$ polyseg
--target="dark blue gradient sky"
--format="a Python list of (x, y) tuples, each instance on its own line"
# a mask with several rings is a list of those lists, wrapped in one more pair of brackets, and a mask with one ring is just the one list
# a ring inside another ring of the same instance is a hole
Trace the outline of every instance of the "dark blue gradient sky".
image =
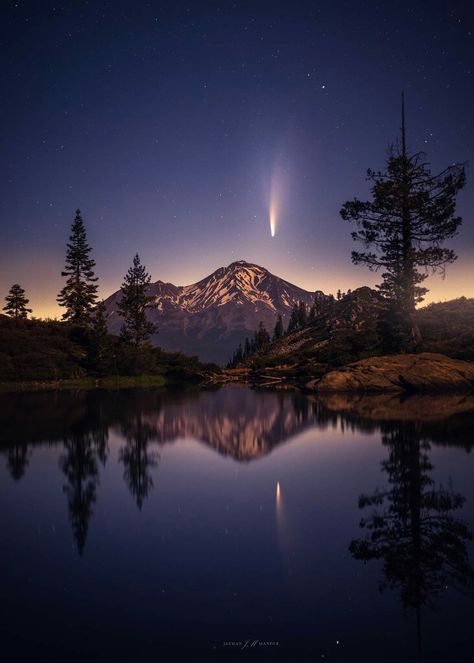
[[(59, 2), (2, 2), (1, 11), (2, 148), (0, 155), (1, 183), (1, 291), (17, 280), (27, 288), (36, 314), (59, 314), (54, 299), (60, 287), (65, 244), (76, 207), (81, 207), (93, 248), (103, 297), (117, 289), (135, 251), (139, 251), (153, 278), (187, 284), (236, 259), (254, 261), (300, 286), (332, 292), (376, 281), (377, 277), (350, 263), (350, 225), (340, 219), (339, 210), (345, 199), (366, 194), (365, 168), (382, 166), (386, 147), (398, 133), (400, 89), (406, 89), (409, 146), (426, 151), (435, 171), (455, 161), (470, 161), (474, 146), (474, 5), (470, 2), (227, 2)], [(468, 168), (468, 184), (459, 197), (459, 210), (466, 221), (453, 245), (460, 257), (444, 279), (429, 279), (430, 301), (464, 294), (474, 296), (474, 184)], [(270, 237), (268, 210), (271, 189), (277, 204), (277, 236)]]

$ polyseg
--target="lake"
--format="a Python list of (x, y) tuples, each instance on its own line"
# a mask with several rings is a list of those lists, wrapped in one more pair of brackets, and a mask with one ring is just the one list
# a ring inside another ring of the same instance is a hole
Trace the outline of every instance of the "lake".
[(298, 392), (257, 391), (237, 386), (208, 391), (133, 390), (4, 394), (0, 396), (1, 644), (4, 661), (43, 660), (130, 661), (250, 657), (262, 660), (367, 661), (470, 661), (474, 643), (474, 554), (471, 536), (474, 528), (474, 396), (420, 396), (403, 400), (396, 396), (314, 398)]

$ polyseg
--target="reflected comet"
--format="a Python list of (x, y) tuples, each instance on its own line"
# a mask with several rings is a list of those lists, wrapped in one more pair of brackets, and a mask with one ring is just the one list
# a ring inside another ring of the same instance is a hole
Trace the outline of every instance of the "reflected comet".
[(277, 480), (275, 494), (275, 514), (277, 535), (281, 552), (286, 564), (291, 556), (293, 544), (293, 538), (290, 529), (284, 504), (280, 482)]

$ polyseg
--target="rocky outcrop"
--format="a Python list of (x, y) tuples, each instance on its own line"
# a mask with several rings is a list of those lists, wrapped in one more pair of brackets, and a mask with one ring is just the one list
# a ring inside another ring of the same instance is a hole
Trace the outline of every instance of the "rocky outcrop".
[(329, 372), (320, 381), (313, 381), (306, 386), (319, 392), (430, 392), (453, 391), (471, 391), (474, 387), (474, 363), (450, 358), (440, 354), (426, 353), (375, 357), (356, 362), (344, 367)]

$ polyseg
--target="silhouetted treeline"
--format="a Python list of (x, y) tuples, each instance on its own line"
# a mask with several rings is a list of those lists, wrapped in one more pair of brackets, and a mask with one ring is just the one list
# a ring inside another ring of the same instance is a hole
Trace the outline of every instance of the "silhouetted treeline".
[(24, 320), (18, 321), (0, 315), (0, 382), (41, 381), (115, 376), (162, 375), (169, 381), (196, 380), (208, 369), (219, 370), (216, 366), (203, 364), (195, 357), (190, 357), (177, 353), (168, 353), (150, 345), (135, 347), (108, 333), (105, 326), (100, 322), (100, 316), (88, 327), (55, 321)]
[(29, 301), (23, 288), (16, 282), (6, 296), (5, 315), (0, 315), (0, 382), (61, 380), (74, 378), (115, 376), (162, 375), (170, 381), (197, 380), (205, 368), (219, 369), (215, 365), (203, 366), (196, 357), (187, 357), (179, 353), (166, 353), (150, 344), (150, 337), (158, 330), (147, 318), (146, 313), (153, 303), (147, 291), (151, 278), (137, 253), (123, 280), (118, 308), (123, 318), (123, 325), (119, 337), (109, 334), (107, 327), (107, 312), (104, 302), (97, 299), (98, 280), (94, 272), (96, 264), (91, 256), (92, 248), (88, 243), (86, 229), (79, 209), (75, 215), (66, 249), (65, 266), (61, 274), (67, 280), (56, 300), (65, 310), (61, 321), (27, 319), (31, 309), (26, 307)]

